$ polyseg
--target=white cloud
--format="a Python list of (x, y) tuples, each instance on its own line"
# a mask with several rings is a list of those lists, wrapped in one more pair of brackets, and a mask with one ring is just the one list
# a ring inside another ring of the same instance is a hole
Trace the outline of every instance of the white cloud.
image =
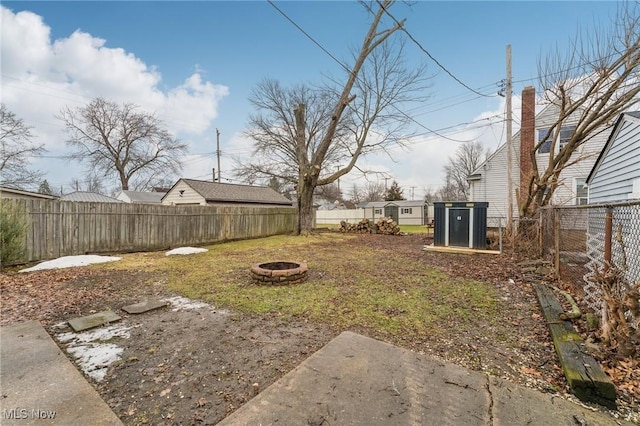
[[(227, 87), (204, 80), (198, 70), (176, 87), (162, 88), (162, 75), (153, 66), (146, 64), (134, 54), (123, 49), (106, 47), (106, 40), (94, 37), (89, 33), (78, 30), (66, 37), (51, 41), (51, 30), (39, 15), (25, 11), (16, 13), (0, 5), (1, 20), (0, 47), (2, 58), (2, 102), (28, 125), (32, 126), (36, 141), (45, 145), (53, 155), (63, 155), (66, 146), (62, 123), (55, 118), (63, 106), (75, 108), (85, 105), (97, 96), (121, 103), (129, 102), (157, 115), (175, 135), (195, 147), (218, 115), (218, 104), (230, 93)], [(41, 161), (37, 165), (48, 172), (48, 180), (58, 183), (65, 183), (78, 176), (80, 168), (75, 169), (62, 161)]]

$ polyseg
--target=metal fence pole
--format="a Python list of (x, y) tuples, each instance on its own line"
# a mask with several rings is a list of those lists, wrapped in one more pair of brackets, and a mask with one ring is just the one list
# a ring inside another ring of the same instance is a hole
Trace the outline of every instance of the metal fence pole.
[(554, 210), (554, 220), (553, 224), (554, 232), (554, 266), (556, 277), (560, 279), (560, 228), (559, 211), (556, 207)]
[(611, 266), (612, 254), (612, 226), (613, 222), (612, 218), (613, 214), (613, 210), (611, 207), (607, 207), (605, 215), (605, 225), (604, 248), (604, 256), (605, 264), (604, 266), (606, 270)]

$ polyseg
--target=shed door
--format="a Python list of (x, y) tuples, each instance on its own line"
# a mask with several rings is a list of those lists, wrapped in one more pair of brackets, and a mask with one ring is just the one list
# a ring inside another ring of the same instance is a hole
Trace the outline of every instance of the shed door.
[(399, 214), (398, 207), (396, 206), (386, 206), (384, 209), (385, 217), (389, 217), (392, 219), (399, 225)]
[(461, 209), (449, 208), (449, 246), (469, 247), (469, 209)]

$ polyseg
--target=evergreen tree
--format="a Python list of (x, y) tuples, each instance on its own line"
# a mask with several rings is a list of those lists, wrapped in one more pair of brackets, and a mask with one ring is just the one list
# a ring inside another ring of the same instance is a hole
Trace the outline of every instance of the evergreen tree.
[(407, 200), (406, 199), (403, 194), (403, 190), (400, 188), (398, 183), (394, 180), (392, 184), (386, 192), (385, 197), (385, 201)]
[(47, 180), (45, 179), (40, 185), (38, 189), (38, 193), (48, 195), (53, 195), (53, 191), (51, 189), (49, 184)]

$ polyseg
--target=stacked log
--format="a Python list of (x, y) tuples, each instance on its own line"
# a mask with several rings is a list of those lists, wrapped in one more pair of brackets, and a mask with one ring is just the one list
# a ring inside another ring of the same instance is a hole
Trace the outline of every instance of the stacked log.
[(398, 235), (401, 233), (400, 228), (393, 219), (384, 217), (383, 218), (379, 218), (376, 224), (377, 233), (388, 235)]
[(340, 222), (339, 230), (343, 233), (378, 233), (386, 235), (398, 235), (401, 233), (400, 228), (393, 219), (384, 217), (385, 218), (379, 218), (376, 223), (373, 222), (366, 218), (361, 220), (357, 224), (353, 224), (345, 221)]
[(374, 224), (370, 220), (365, 218), (360, 221), (356, 224), (349, 223), (345, 221), (341, 221), (339, 229), (342, 233), (372, 233)]

